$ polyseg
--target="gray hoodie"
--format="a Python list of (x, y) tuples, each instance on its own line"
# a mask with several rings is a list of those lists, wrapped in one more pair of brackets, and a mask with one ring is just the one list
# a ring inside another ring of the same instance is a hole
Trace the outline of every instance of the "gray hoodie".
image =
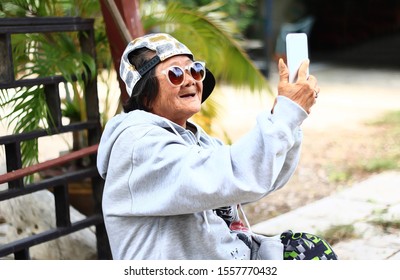
[[(103, 210), (106, 227), (114, 259), (251, 259), (251, 246), (240, 237), (237, 230), (232, 230), (224, 219), (215, 209), (229, 205), (253, 202), (282, 187), (292, 175), (298, 162), (302, 135), (300, 125), (308, 115), (303, 109), (286, 97), (279, 97), (273, 114), (266, 112), (259, 115), (256, 126), (238, 141), (231, 145), (225, 145), (219, 140), (209, 136), (198, 126), (196, 134), (160, 116), (138, 110), (117, 115), (107, 123), (99, 146), (97, 164), (100, 175), (106, 180), (103, 197)], [(252, 235), (251, 231), (245, 233)]]

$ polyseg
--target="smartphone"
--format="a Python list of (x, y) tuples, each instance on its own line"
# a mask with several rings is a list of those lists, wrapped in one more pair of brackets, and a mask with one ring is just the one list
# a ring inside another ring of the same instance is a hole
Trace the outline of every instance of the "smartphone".
[[(289, 33), (286, 37), (286, 46), (287, 64), (289, 71), (289, 83), (295, 83), (297, 79), (299, 67), (300, 67), (301, 63), (308, 59), (308, 48), (307, 35), (304, 33)], [(307, 78), (309, 74), (309, 69), (307, 69)]]

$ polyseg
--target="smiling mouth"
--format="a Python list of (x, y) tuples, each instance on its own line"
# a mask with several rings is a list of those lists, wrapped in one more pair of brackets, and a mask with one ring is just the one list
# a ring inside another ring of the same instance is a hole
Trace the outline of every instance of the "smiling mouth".
[(187, 93), (189, 94), (184, 94), (179, 97), (181, 98), (187, 98), (194, 97), (197, 95), (194, 93)]

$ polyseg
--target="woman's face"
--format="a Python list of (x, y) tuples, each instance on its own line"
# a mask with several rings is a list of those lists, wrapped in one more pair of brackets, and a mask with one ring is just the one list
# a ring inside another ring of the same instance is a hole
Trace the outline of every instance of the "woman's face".
[(169, 58), (157, 65), (155, 70), (159, 81), (159, 91), (151, 106), (152, 110), (151, 112), (158, 115), (166, 118), (186, 128), (186, 121), (201, 109), (201, 105), (203, 86), (203, 81), (198, 82), (185, 70), (184, 81), (181, 86), (173, 86), (168, 80), (167, 76), (162, 73), (162, 71), (167, 69), (172, 66), (178, 66), (183, 69), (192, 63), (192, 61), (189, 57), (182, 55)]

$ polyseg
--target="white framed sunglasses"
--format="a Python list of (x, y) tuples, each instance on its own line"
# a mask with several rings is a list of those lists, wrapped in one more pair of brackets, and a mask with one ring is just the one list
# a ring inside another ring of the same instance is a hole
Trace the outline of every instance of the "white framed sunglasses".
[(183, 84), (185, 79), (186, 71), (190, 74), (195, 81), (199, 82), (204, 80), (206, 73), (205, 62), (199, 61), (194, 61), (194, 62), (189, 65), (188, 65), (183, 68), (179, 66), (174, 65), (169, 67), (168, 68), (161, 71), (161, 73), (165, 75), (170, 84), (177, 87), (182, 85)]

